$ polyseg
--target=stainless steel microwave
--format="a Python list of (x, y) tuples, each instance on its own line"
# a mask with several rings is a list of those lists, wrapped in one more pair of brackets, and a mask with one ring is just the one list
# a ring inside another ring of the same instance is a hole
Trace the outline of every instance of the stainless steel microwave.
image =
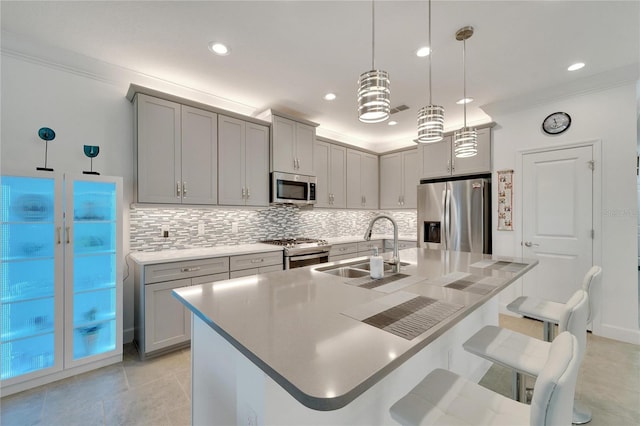
[(316, 203), (316, 190), (317, 178), (313, 176), (302, 175), (277, 172), (272, 172), (271, 177), (271, 203), (278, 203), (298, 204), (311, 205)]

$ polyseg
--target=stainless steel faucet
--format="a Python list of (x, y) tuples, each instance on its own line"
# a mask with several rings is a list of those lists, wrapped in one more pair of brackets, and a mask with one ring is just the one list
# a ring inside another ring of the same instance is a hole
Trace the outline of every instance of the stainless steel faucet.
[(367, 242), (371, 239), (373, 224), (380, 219), (386, 218), (391, 221), (394, 229), (394, 240), (393, 257), (391, 261), (386, 263), (392, 264), (392, 271), (395, 273), (400, 272), (400, 262), (398, 244), (398, 226), (396, 222), (393, 217), (385, 214), (380, 214), (373, 218), (364, 234), (364, 238)]

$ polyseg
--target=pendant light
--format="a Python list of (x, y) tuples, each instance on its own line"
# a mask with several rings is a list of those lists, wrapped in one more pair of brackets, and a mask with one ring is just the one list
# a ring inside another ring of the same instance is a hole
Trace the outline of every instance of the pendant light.
[[(464, 124), (462, 128), (454, 133), (454, 153), (457, 158), (471, 157), (477, 155), (477, 133), (476, 129), (467, 127), (466, 118), (466, 103), (464, 103)], [(463, 99), (467, 99), (466, 92), (466, 40), (472, 36), (474, 32), (473, 26), (466, 26), (457, 31), (456, 38), (459, 41), (463, 41)]]
[(375, 9), (374, 0), (372, 0), (372, 69), (360, 75), (358, 83), (358, 114), (360, 122), (369, 123), (375, 123), (384, 121), (388, 119), (390, 115), (390, 82), (388, 72), (375, 69)]
[(431, 39), (431, 0), (428, 1), (428, 30), (429, 56), (428, 61), (429, 75), (428, 82), (429, 104), (419, 109), (417, 121), (418, 127), (418, 134), (417, 143), (434, 143), (442, 140), (444, 131), (444, 107), (432, 104), (432, 75), (431, 58), (433, 53)]

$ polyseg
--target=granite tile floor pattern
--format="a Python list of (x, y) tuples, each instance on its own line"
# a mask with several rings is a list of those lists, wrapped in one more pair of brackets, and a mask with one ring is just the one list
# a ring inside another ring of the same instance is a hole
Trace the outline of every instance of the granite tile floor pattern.
[[(122, 363), (110, 366), (0, 399), (0, 426), (42, 425), (68, 426), (73, 425), (150, 425), (166, 426), (190, 424), (190, 349), (184, 349), (155, 359), (140, 361), (132, 345), (126, 345)], [(614, 341), (589, 334), (586, 353), (578, 379), (576, 398), (591, 408), (594, 417), (589, 426), (613, 426), (640, 425), (640, 346)], [(511, 393), (511, 371), (505, 368), (492, 366), (480, 383), (486, 387), (507, 396)], [(542, 324), (536, 321), (501, 315), (499, 325), (538, 338), (542, 336)]]

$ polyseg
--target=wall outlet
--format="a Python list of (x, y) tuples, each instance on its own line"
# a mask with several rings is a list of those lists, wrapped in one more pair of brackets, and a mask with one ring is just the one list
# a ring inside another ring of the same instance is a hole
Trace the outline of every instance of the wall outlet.
[(198, 223), (197, 234), (198, 236), (203, 235), (204, 235), (205, 231), (205, 229), (204, 222), (200, 221)]
[(231, 225), (231, 231), (233, 234), (237, 234), (238, 232), (238, 222), (232, 222)]
[(162, 235), (164, 238), (168, 238), (169, 236), (169, 225), (162, 225), (161, 227), (161, 231)]

